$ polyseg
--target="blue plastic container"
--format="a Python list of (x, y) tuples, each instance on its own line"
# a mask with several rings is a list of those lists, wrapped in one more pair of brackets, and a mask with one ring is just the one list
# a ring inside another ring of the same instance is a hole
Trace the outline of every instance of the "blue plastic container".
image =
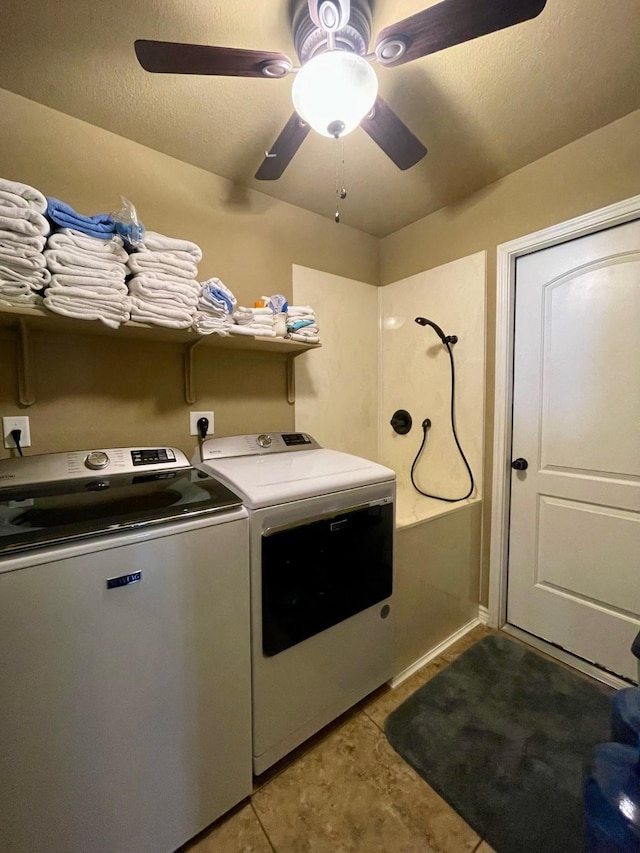
[(590, 853), (640, 853), (640, 752), (639, 748), (616, 743), (609, 743), (596, 746), (590, 773), (585, 781), (584, 798), (586, 837), (586, 850)]
[(612, 701), (611, 726), (611, 736), (613, 741), (631, 746), (637, 746), (640, 742), (640, 688), (631, 687), (617, 691)]

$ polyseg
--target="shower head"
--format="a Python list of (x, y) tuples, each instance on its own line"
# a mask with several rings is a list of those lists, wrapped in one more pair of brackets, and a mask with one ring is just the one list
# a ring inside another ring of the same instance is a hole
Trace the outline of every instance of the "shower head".
[(423, 326), (431, 326), (440, 338), (443, 344), (447, 343), (446, 337), (442, 329), (434, 322), (423, 317), (416, 317), (415, 320), (416, 323)]

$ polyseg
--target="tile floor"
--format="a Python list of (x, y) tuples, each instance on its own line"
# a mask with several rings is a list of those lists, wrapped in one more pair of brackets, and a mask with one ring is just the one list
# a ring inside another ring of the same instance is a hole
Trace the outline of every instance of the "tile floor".
[(441, 655), (395, 689), (382, 688), (255, 780), (254, 792), (250, 800), (243, 803), (182, 849), (182, 853), (494, 853), (491, 849), (440, 796), (435, 793), (389, 746), (383, 731), (385, 717), (412, 693), (465, 650), (491, 631), (481, 626), (472, 631)]

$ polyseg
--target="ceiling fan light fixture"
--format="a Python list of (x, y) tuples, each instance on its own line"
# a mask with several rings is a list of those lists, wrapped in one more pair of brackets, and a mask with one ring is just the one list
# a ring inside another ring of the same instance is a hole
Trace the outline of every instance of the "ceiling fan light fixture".
[(297, 72), (292, 89), (292, 100), (298, 115), (315, 130), (326, 137), (344, 136), (356, 128), (364, 117), (369, 114), (376, 100), (378, 88), (377, 78), (368, 61), (356, 54), (341, 50), (334, 50), (317, 55), (310, 60)]

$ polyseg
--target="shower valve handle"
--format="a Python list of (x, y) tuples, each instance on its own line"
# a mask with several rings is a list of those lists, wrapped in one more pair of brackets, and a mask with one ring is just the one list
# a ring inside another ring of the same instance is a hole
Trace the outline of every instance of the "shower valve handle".
[(518, 458), (511, 462), (511, 467), (516, 470), (523, 471), (528, 468), (528, 463), (526, 459), (522, 458)]

